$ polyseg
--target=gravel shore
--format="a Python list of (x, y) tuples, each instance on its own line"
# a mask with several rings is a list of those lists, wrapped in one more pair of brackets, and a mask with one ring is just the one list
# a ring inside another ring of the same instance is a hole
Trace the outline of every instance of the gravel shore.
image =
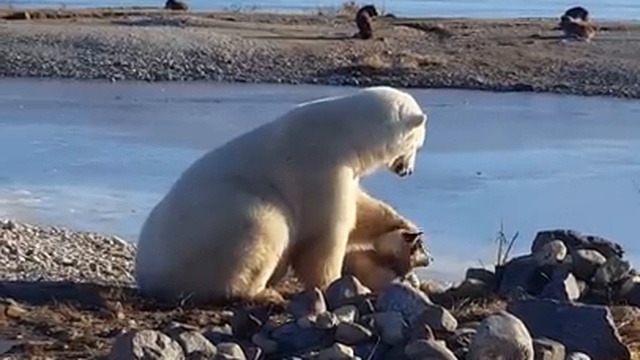
[(517, 360), (533, 358), (509, 356), (513, 348), (558, 360), (575, 359), (640, 359), (640, 278), (625, 258), (623, 249), (616, 243), (602, 238), (565, 230), (540, 231), (532, 242), (532, 253), (514, 257), (496, 269), (469, 268), (464, 280), (453, 288), (436, 290), (423, 284), (417, 287), (408, 283), (394, 283), (374, 294), (353, 277), (344, 276), (324, 291), (303, 292), (295, 279), (289, 279), (277, 287), (285, 298), (285, 303), (249, 304), (230, 304), (226, 306), (194, 307), (188, 303), (162, 304), (140, 297), (133, 286), (131, 272), (135, 246), (115, 237), (11, 221), (0, 221), (0, 359), (249, 359), (404, 359), (413, 360), (436, 359), (487, 359), (483, 351), (497, 351), (505, 358)]
[(198, 80), (240, 82), (305, 83), (336, 85), (367, 85), (384, 84), (403, 87), (461, 88), (500, 91), (528, 91), (640, 98), (640, 26), (636, 23), (596, 23), (601, 29), (591, 43), (564, 40), (556, 27), (557, 19), (505, 20), (376, 18), (374, 39), (365, 41), (351, 38), (357, 30), (351, 14), (280, 15), (255, 13), (172, 13), (161, 11), (124, 11), (117, 13), (98, 10), (31, 12), (30, 20), (0, 20), (0, 76), (155, 81), (181, 81)]

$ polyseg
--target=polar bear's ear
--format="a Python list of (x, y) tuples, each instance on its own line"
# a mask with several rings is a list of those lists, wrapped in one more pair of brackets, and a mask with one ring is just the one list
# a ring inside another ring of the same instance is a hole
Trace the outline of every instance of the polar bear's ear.
[(425, 114), (410, 114), (406, 120), (406, 123), (407, 127), (412, 129), (415, 128), (422, 126), (426, 122), (427, 118)]

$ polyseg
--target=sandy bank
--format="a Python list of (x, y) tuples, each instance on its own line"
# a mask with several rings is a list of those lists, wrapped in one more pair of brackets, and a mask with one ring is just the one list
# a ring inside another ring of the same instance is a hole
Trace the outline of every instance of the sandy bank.
[[(529, 91), (611, 96), (640, 98), (640, 24), (595, 22), (601, 29), (591, 43), (562, 40), (556, 19), (479, 20), (467, 19), (423, 19), (379, 18), (375, 21), (376, 39), (365, 41), (351, 38), (357, 30), (350, 14), (280, 15), (252, 13), (172, 13), (161, 11), (123, 9), (118, 10), (48, 11), (28, 11), (30, 20), (0, 20), (0, 76), (157, 81), (174, 80), (200, 80), (240, 82), (307, 83), (337, 85), (366, 85), (383, 84), (406, 87), (458, 88), (504, 91)], [(16, 17), (8, 12), (0, 13), (0, 17)]]

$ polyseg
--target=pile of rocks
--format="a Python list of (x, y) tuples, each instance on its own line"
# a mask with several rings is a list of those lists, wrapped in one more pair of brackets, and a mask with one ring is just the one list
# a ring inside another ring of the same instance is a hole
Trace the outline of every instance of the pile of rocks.
[(585, 235), (573, 230), (545, 230), (537, 233), (531, 246), (531, 253), (513, 258), (505, 264), (497, 267), (495, 273), (485, 269), (468, 269), (465, 280), (456, 288), (449, 291), (463, 297), (473, 297), (483, 293), (496, 293), (504, 297), (511, 298), (515, 296), (531, 296), (562, 301), (578, 301), (584, 303), (601, 304), (624, 303), (640, 307), (640, 277), (623, 256), (624, 252), (621, 245), (597, 236)]
[[(132, 330), (118, 336), (111, 350), (112, 359), (276, 359), (407, 359), (411, 360), (496, 359), (524, 360), (631, 359), (629, 349), (623, 344), (608, 306), (596, 304), (611, 297), (629, 299), (636, 291), (634, 271), (624, 259), (620, 246), (598, 237), (584, 236), (574, 231), (541, 231), (535, 238), (530, 255), (516, 257), (493, 272), (485, 269), (468, 269), (466, 278), (460, 285), (430, 296), (409, 283), (393, 283), (375, 295), (352, 276), (346, 276), (336, 281), (324, 292), (317, 289), (297, 294), (289, 301), (286, 316), (277, 319), (242, 308), (229, 313), (226, 325), (205, 329), (176, 323), (159, 330)], [(450, 297), (472, 298), (494, 295), (508, 299), (505, 310), (497, 312), (477, 322), (462, 323), (435, 300)], [(578, 303), (586, 300), (593, 304)]]

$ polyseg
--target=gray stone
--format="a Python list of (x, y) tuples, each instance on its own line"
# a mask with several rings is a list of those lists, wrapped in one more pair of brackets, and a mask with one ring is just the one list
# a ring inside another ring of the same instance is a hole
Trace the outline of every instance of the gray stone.
[(597, 269), (592, 279), (592, 284), (599, 286), (610, 286), (622, 280), (628, 276), (632, 269), (628, 261), (623, 260), (617, 257), (611, 257), (601, 266)]
[(234, 337), (233, 331), (230, 325), (226, 324), (222, 326), (214, 326), (206, 330), (203, 334), (209, 341), (215, 345), (220, 344), (218, 343), (233, 341)]
[(378, 295), (376, 301), (376, 309), (380, 312), (396, 312), (401, 314), (407, 323), (411, 323), (426, 310), (430, 309), (433, 305), (430, 299), (422, 292), (408, 285), (399, 283), (392, 283), (384, 288)]
[(170, 360), (172, 359), (177, 360), (186, 359), (181, 347), (177, 342), (161, 332), (152, 330), (142, 330), (138, 331), (134, 330), (121, 335), (116, 338), (109, 354), (109, 358), (115, 360), (158, 360), (163, 359)]
[(318, 354), (317, 360), (351, 360), (354, 356), (354, 351), (351, 347), (338, 343), (334, 343), (331, 347), (321, 350)]
[(263, 314), (254, 313), (243, 309), (237, 309), (229, 320), (233, 333), (236, 337), (243, 338), (250, 338), (253, 334), (261, 329), (268, 317)]
[(565, 244), (572, 254), (573, 250), (584, 249), (592, 249), (598, 251), (608, 259), (612, 257), (622, 258), (624, 254), (622, 247), (618, 244), (598, 236), (589, 235), (585, 235), (577, 231), (564, 229), (549, 230), (539, 231), (536, 235), (532, 244), (531, 251), (533, 253), (550, 241), (559, 240)]
[(498, 294), (502, 296), (508, 297), (517, 292), (524, 292), (530, 294), (537, 294), (541, 292), (543, 288), (548, 282), (548, 278), (532, 254), (518, 257), (512, 259), (504, 265), (497, 267), (499, 282), (497, 289)]
[(563, 241), (557, 240), (551, 240), (540, 247), (533, 253), (533, 257), (535, 258), (539, 265), (543, 266), (546, 265), (556, 265), (563, 262), (567, 255), (567, 248)]
[(533, 340), (533, 344), (535, 356), (534, 357), (535, 360), (565, 360), (565, 349), (564, 345), (556, 341), (546, 338), (537, 338)]
[(571, 252), (571, 272), (579, 279), (590, 282), (597, 269), (607, 261), (607, 258), (601, 254), (597, 250), (587, 249), (579, 249)]
[(640, 279), (636, 276), (627, 278), (622, 286), (620, 291), (618, 297), (625, 302), (630, 305), (640, 307)]
[(414, 326), (411, 330), (411, 334), (410, 339), (413, 340), (435, 340), (435, 336), (432, 329), (426, 324), (417, 324), (417, 326)]
[(482, 297), (491, 293), (495, 289), (495, 285), (490, 285), (481, 280), (475, 279), (465, 279), (458, 285), (447, 290), (446, 293), (450, 296), (455, 299), (477, 298)]
[(572, 352), (581, 351), (596, 359), (629, 359), (629, 351), (622, 342), (613, 320), (609, 309), (603, 306), (587, 305), (549, 300), (531, 299), (513, 302), (508, 305), (508, 311), (521, 318), (533, 336), (537, 338), (549, 338), (564, 344), (567, 351)]
[(326, 312), (320, 314), (315, 318), (314, 325), (319, 329), (331, 329), (335, 327), (338, 323), (339, 322), (336, 316), (331, 312), (326, 311)]
[(226, 343), (221, 343), (217, 345), (218, 352), (215, 358), (217, 360), (246, 360), (246, 356), (242, 348), (239, 344), (232, 342), (224, 342)]
[(216, 346), (211, 343), (207, 338), (200, 333), (194, 330), (187, 330), (187, 328), (181, 327), (176, 327), (166, 332), (166, 334), (179, 343), (187, 357), (188, 357), (195, 353), (200, 353), (206, 357), (214, 357), (217, 353)]
[(457, 360), (456, 356), (448, 349), (444, 346), (437, 342), (432, 340), (425, 340), (421, 339), (419, 340), (415, 340), (406, 345), (405, 350), (405, 355), (411, 360), (423, 360), (427, 359), (432, 360)]
[(341, 307), (334, 310), (333, 313), (336, 317), (339, 322), (353, 322), (358, 320), (359, 316), (357, 307), (354, 305), (346, 305)]
[(329, 309), (332, 310), (342, 306), (347, 305), (359, 298), (372, 292), (367, 288), (355, 277), (351, 275), (345, 275), (331, 284), (330, 284), (326, 291), (326, 303)]
[[(262, 359), (263, 354), (263, 350), (259, 347), (255, 346), (250, 346), (246, 348), (245, 347), (244, 352), (247, 360), (258, 360)], [(192, 359), (187, 359), (190, 360)], [(210, 359), (205, 359), (208, 360)]]
[(252, 337), (252, 343), (259, 347), (265, 354), (272, 354), (278, 351), (278, 342), (271, 339), (268, 336), (261, 332), (257, 332)]
[(482, 268), (467, 268), (465, 275), (465, 279), (470, 279), (479, 280), (486, 284), (495, 284), (495, 273), (490, 270)]
[(407, 336), (408, 328), (407, 324), (403, 318), (402, 315), (396, 312), (379, 312), (381, 313), (376, 313), (366, 316), (373, 319), (375, 329), (377, 330), (381, 337), (381, 339), (385, 344), (392, 345), (396, 345), (402, 342), (405, 338)]
[(579, 352), (574, 352), (569, 354), (568, 354), (565, 360), (591, 360), (591, 357), (583, 353)]
[(461, 327), (456, 329), (454, 333), (447, 338), (447, 344), (448, 348), (452, 349), (458, 355), (460, 352), (467, 353), (470, 345), (477, 332), (475, 328), (469, 328)]
[(521, 320), (507, 312), (502, 311), (484, 319), (481, 323), (469, 347), (469, 351), (467, 355), (468, 360), (502, 359), (517, 360), (534, 360), (533, 342), (527, 328)]
[[(279, 351), (286, 353), (300, 351), (326, 342), (332, 338), (327, 335), (327, 331), (311, 327), (309, 328), (303, 328), (294, 323), (287, 323), (281, 325), (273, 330), (270, 334), (270, 338), (278, 342)], [(330, 343), (325, 345), (330, 346)]]
[(315, 288), (312, 290), (308, 290), (300, 293), (292, 297), (286, 310), (295, 318), (311, 315), (317, 315), (326, 312), (327, 308), (324, 296), (321, 290)]
[(348, 345), (356, 345), (361, 343), (367, 341), (373, 337), (373, 332), (367, 328), (357, 323), (340, 322), (337, 327), (334, 336), (335, 340), (341, 343)]
[(559, 268), (554, 272), (551, 280), (544, 288), (540, 296), (544, 298), (548, 298), (563, 301), (576, 301), (581, 295), (580, 288), (575, 277), (568, 271)]
[(412, 328), (427, 325), (436, 333), (451, 333), (458, 327), (458, 323), (456, 319), (448, 310), (441, 306), (433, 304), (429, 304), (425, 309), (418, 317), (414, 318), (414, 321), (410, 324)]

